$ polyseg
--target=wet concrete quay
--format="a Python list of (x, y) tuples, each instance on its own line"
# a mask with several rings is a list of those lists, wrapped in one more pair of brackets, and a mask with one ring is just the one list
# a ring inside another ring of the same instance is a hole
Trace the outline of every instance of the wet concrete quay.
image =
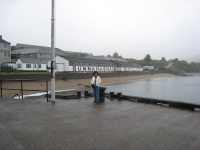
[(56, 100), (55, 104), (46, 101), (46, 98), (32, 100), (0, 99), (0, 149), (9, 150), (25, 149), (29, 150), (36, 149), (47, 150), (56, 149), (63, 150), (67, 149), (72, 150), (114, 150), (145, 149), (160, 150), (179, 149), (184, 150), (188, 149), (195, 150), (200, 149), (200, 112), (196, 111), (186, 110), (168, 107), (141, 103), (136, 103), (124, 100), (120, 101), (106, 99), (104, 103), (93, 103), (93, 98), (66, 100)]

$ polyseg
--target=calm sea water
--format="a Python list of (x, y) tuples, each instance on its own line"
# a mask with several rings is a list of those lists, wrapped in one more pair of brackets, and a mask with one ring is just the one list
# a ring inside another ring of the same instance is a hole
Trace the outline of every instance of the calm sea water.
[(106, 92), (112, 92), (110, 91), (117, 92), (123, 92), (123, 94), (128, 95), (138, 96), (145, 97), (155, 98), (169, 100), (188, 102), (200, 104), (200, 76), (195, 76), (183, 77), (177, 76), (179, 77), (172, 77), (160, 78), (150, 79), (135, 81), (127, 82), (123, 83), (119, 83), (107, 85), (105, 86), (107, 87)]

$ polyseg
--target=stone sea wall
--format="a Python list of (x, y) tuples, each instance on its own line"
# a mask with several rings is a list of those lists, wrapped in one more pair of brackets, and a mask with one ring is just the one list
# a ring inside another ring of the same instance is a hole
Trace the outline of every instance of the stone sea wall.
[[(26, 74), (20, 75), (20, 74), (18, 75), (0, 75), (0, 79), (25, 79), (42, 80), (49, 80), (51, 79), (51, 75), (49, 74)], [(56, 76), (55, 80), (63, 80), (80, 79), (90, 79), (92, 77), (92, 73), (71, 73), (65, 72), (67, 73), (57, 73)], [(111, 77), (121, 77), (125, 76), (142, 75), (149, 75), (152, 73), (148, 72), (115, 72), (113, 73), (101, 73), (98, 75), (102, 78)]]

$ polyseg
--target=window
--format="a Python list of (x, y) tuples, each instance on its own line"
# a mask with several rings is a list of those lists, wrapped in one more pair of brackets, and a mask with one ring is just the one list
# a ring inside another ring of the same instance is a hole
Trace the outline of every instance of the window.
[(31, 64), (26, 64), (26, 68), (31, 68)]
[(21, 68), (21, 64), (17, 64), (17, 68)]
[(34, 68), (37, 68), (37, 64), (34, 64)]
[(43, 56), (43, 54), (40, 54), (40, 56)]
[(7, 52), (4, 52), (4, 56), (7, 56)]
[(30, 57), (30, 54), (26, 55), (29, 57)]
[(6, 49), (7, 45), (5, 43), (4, 45), (4, 49)]
[(38, 68), (41, 68), (41, 64), (38, 64)]

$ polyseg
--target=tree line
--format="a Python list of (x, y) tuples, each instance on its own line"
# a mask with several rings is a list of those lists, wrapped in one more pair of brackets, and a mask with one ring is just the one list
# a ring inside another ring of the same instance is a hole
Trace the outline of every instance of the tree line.
[[(128, 61), (129, 62), (135, 63), (139, 64), (143, 66), (154, 66), (154, 68), (160, 69), (165, 71), (167, 70), (175, 72), (200, 72), (200, 62), (197, 63), (195, 62), (188, 63), (188, 62), (184, 60), (180, 60), (177, 58), (176, 58), (171, 61), (167, 61), (164, 56), (159, 60), (153, 60), (150, 55), (151, 54), (147, 54), (144, 58), (145, 59), (138, 60), (131, 58), (124, 58), (116, 52), (115, 52), (112, 57), (117, 58), (122, 58)], [(171, 63), (173, 63), (171, 67), (167, 68), (166, 67)]]

